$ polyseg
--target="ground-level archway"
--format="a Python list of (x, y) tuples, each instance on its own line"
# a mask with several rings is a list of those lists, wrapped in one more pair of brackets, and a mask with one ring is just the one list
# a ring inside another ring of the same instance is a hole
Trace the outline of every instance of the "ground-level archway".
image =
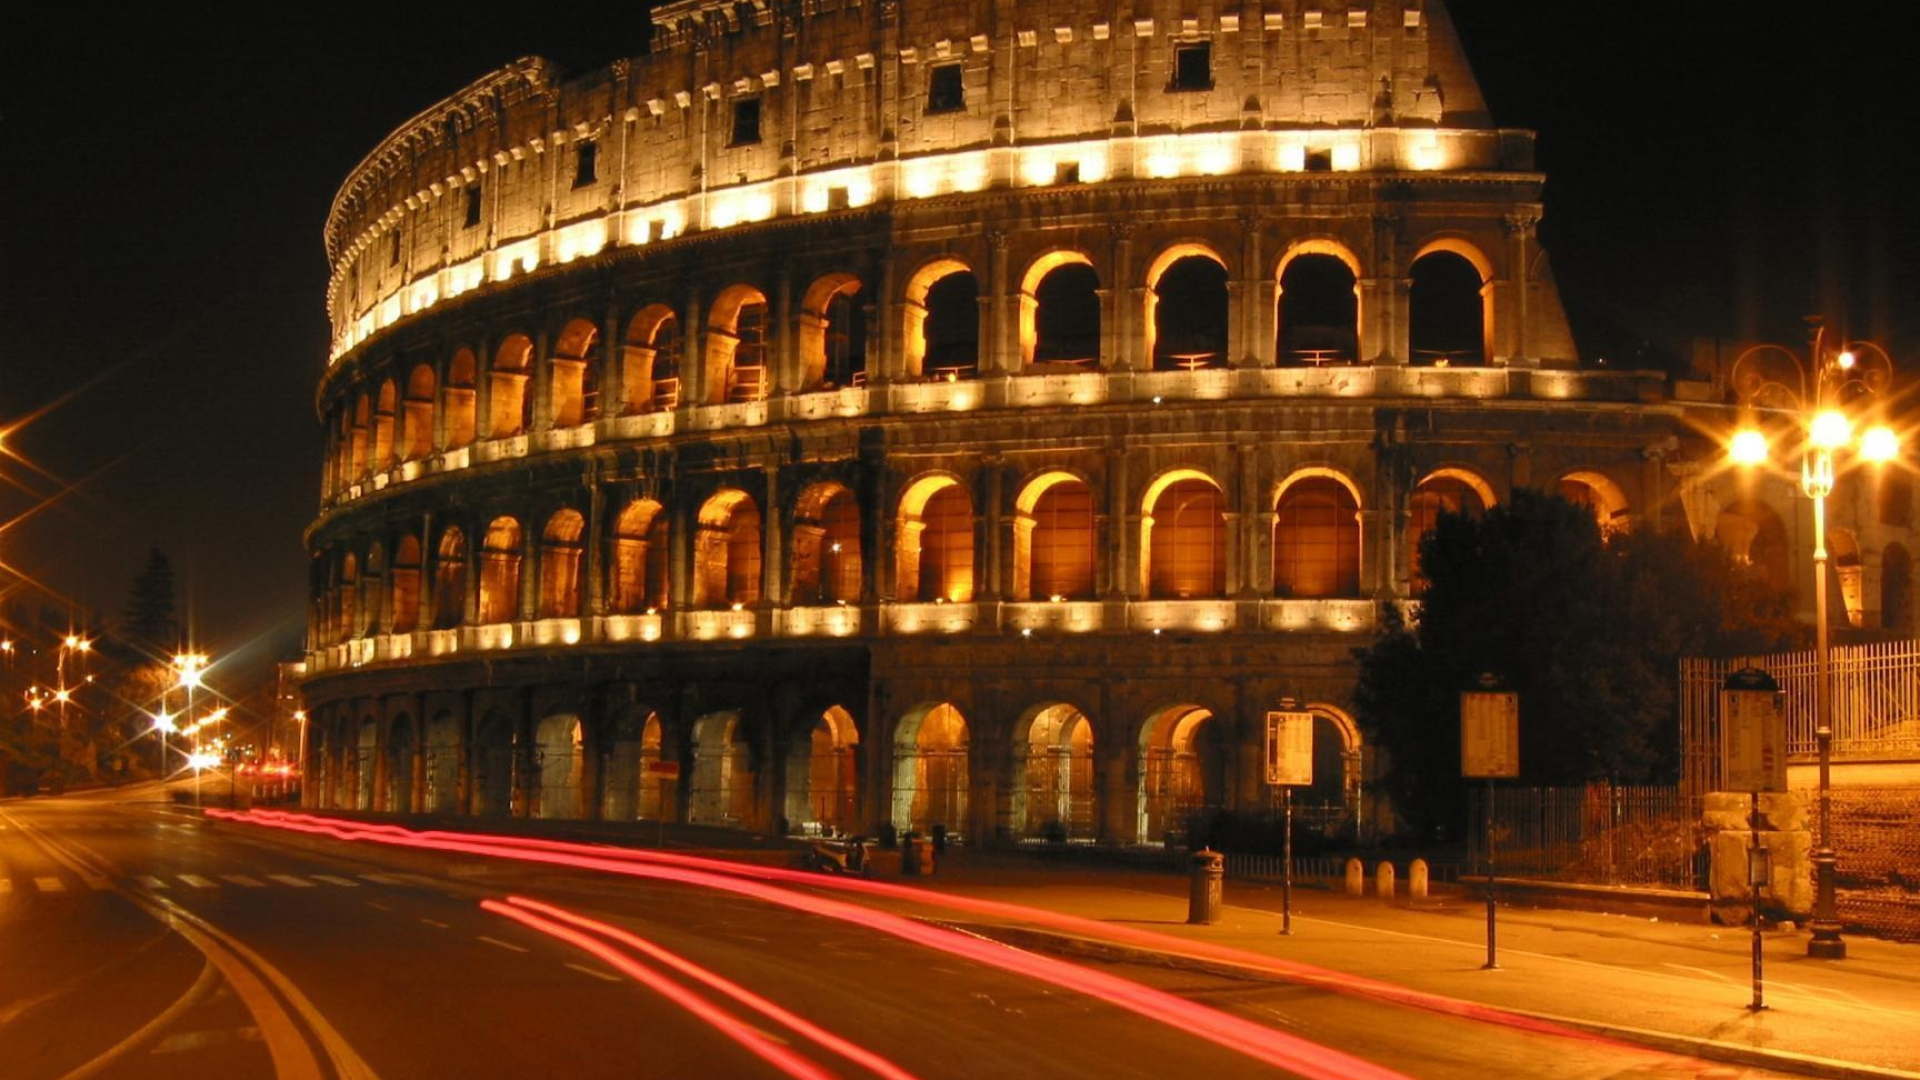
[(1193, 816), (1219, 810), (1224, 804), (1228, 781), (1227, 723), (1207, 708), (1193, 704), (1181, 704), (1158, 710), (1142, 728), (1139, 747), (1141, 762), (1138, 798), (1138, 840), (1143, 843), (1174, 843), (1188, 836)]
[(849, 832), (857, 823), (856, 749), (858, 736), (851, 713), (839, 706), (830, 707), (817, 716), (809, 729), (796, 733), (787, 752), (786, 804), (784, 813), (790, 828)]
[(688, 820), (696, 823), (740, 825), (752, 820), (753, 782), (747, 745), (738, 741), (739, 713), (730, 711), (705, 715), (695, 722), (692, 731), (693, 751), (692, 774), (689, 791)]
[(544, 717), (536, 728), (534, 769), (538, 784), (535, 803), (535, 816), (545, 819), (566, 819), (580, 817), (583, 786), (584, 729), (579, 717), (568, 712)]
[(900, 831), (932, 831), (937, 825), (952, 834), (963, 830), (967, 819), (969, 778), (968, 759), (969, 728), (965, 717), (951, 703), (939, 702), (912, 710), (899, 722), (894, 739), (894, 774), (891, 822)]
[(1057, 703), (1033, 708), (1016, 728), (1013, 820), (1019, 823), (1025, 836), (1059, 840), (1093, 838), (1097, 827), (1094, 792), (1093, 734), (1091, 720), (1073, 704)]

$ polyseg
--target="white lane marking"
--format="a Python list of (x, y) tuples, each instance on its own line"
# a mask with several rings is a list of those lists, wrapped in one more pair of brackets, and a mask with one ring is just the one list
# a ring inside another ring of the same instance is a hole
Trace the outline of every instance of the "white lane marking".
[(383, 911), (390, 911), (393, 909), (390, 906), (373, 901), (365, 901), (366, 905), (372, 908)]
[(364, 881), (380, 885), (397, 885), (401, 884), (393, 878), (378, 874), (360, 874), (359, 877)]
[(151, 889), (160, 890), (169, 888), (166, 882), (162, 879), (156, 876), (150, 875), (141, 875), (138, 880), (142, 886)]
[(623, 977), (594, 968), (570, 962), (566, 962), (564, 966), (581, 973), (604, 981), (613, 982), (623, 981)]
[(333, 875), (321, 874), (312, 875), (316, 880), (343, 887), (358, 887), (358, 883), (349, 879)]
[(524, 954), (530, 952), (528, 948), (494, 938), (482, 935), (477, 937), (477, 940), (486, 943), (511, 951)]
[(422, 917), (418, 920), (424, 924), (444, 930), (451, 929), (451, 925), (437, 920)]
[(96, 891), (108, 891), (114, 888), (112, 880), (106, 877), (96, 876), (89, 876), (83, 879), (88, 887)]
[(249, 876), (240, 874), (222, 874), (221, 878), (230, 883), (250, 888), (262, 888), (265, 883)]
[(1734, 980), (1723, 974), (1703, 968), (1665, 962), (1662, 966), (1673, 968), (1678, 970), (1696, 973), (1718, 981), (1727, 982), (1733, 982)]
[(192, 887), (202, 889), (216, 888), (216, 883), (204, 877), (193, 874), (179, 874), (179, 880)]
[(281, 874), (268, 874), (267, 878), (275, 882), (297, 888), (314, 888), (313, 883), (293, 875)]
[(34, 878), (36, 886), (41, 892), (49, 893), (66, 892), (66, 886), (59, 878), (43, 876)]

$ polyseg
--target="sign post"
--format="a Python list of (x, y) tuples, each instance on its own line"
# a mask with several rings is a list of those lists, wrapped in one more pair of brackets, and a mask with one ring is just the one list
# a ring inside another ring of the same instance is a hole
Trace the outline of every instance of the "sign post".
[(1313, 778), (1312, 739), (1312, 713), (1296, 709), (1291, 701), (1283, 701), (1283, 710), (1268, 713), (1266, 720), (1266, 780), (1269, 785), (1281, 787), (1283, 806), (1283, 915), (1282, 935), (1291, 935), (1291, 891), (1293, 871), (1292, 832), (1292, 792), (1295, 786), (1311, 786)]
[(1750, 794), (1749, 835), (1745, 872), (1750, 898), (1752, 993), (1748, 1009), (1755, 1012), (1766, 1010), (1763, 994), (1763, 942), (1759, 907), (1762, 888), (1767, 884), (1771, 872), (1769, 853), (1760, 840), (1760, 793), (1786, 791), (1786, 727), (1781, 694), (1776, 681), (1764, 670), (1748, 667), (1730, 674), (1722, 687), (1721, 704), (1724, 784), (1727, 790), (1745, 790)]
[(1462, 777), (1486, 780), (1485, 804), (1483, 808), (1484, 856), (1486, 863), (1486, 930), (1487, 956), (1483, 970), (1497, 969), (1493, 812), (1494, 779), (1519, 777), (1518, 694), (1502, 689), (1495, 675), (1482, 674), (1478, 688), (1461, 693), (1461, 729)]

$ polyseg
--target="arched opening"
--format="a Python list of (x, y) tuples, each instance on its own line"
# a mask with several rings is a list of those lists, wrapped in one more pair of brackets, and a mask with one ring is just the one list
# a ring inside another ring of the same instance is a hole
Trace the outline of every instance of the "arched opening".
[(427, 723), (422, 810), (434, 814), (449, 814), (459, 811), (459, 772), (461, 747), (458, 721), (452, 713), (442, 710)]
[(925, 301), (925, 367), (932, 376), (954, 379), (975, 377), (978, 373), (979, 357), (979, 290), (977, 280), (971, 272), (962, 271), (947, 275), (928, 288)]
[(443, 531), (436, 549), (434, 576), (434, 629), (445, 630), (460, 626), (464, 618), (464, 607), (466, 595), (466, 543), (463, 532), (457, 527), (451, 525)]
[[(1360, 810), (1359, 800), (1362, 769), (1360, 732), (1351, 718), (1329, 706), (1311, 705), (1313, 778), (1311, 785), (1293, 790), (1293, 805), (1296, 831), (1312, 831), (1333, 839), (1353, 827)], [(1278, 789), (1269, 792), (1269, 807), (1276, 809), (1280, 806)]]
[(446, 383), (444, 390), (445, 436), (448, 449), (457, 449), (472, 444), (476, 435), (476, 381), (477, 361), (471, 349), (462, 348), (456, 352), (449, 362)]
[(610, 595), (612, 611), (619, 614), (632, 614), (648, 610), (659, 611), (667, 608), (669, 571), (668, 518), (659, 502), (641, 497), (629, 503), (616, 518)]
[(375, 471), (383, 471), (392, 468), (396, 462), (395, 453), (395, 431), (398, 406), (398, 393), (394, 381), (390, 378), (382, 382), (378, 392), (376, 409), (373, 418), (371, 468)]
[(691, 602), (695, 608), (757, 603), (761, 596), (761, 517), (753, 498), (736, 489), (726, 489), (712, 496), (700, 510), (694, 546), (694, 595)]
[(1277, 501), (1273, 541), (1273, 572), (1276, 596), (1295, 599), (1354, 597), (1359, 596), (1360, 537), (1358, 501), (1349, 486), (1331, 476), (1307, 475), (1286, 485)]
[(639, 784), (637, 803), (637, 814), (641, 819), (664, 820), (672, 817), (672, 809), (675, 804), (674, 793), (678, 780), (650, 771), (651, 764), (664, 760), (664, 727), (658, 715), (650, 712), (641, 727), (640, 747)]
[(540, 585), (537, 612), (539, 618), (576, 618), (582, 610), (582, 591), (580, 587), (584, 518), (576, 511), (563, 508), (550, 517), (543, 532), (540, 554)]
[(704, 716), (694, 723), (692, 780), (689, 792), (689, 822), (740, 825), (752, 820), (753, 785), (747, 744), (738, 741), (738, 713), (724, 712)]
[(1860, 628), (1864, 622), (1864, 572), (1861, 549), (1855, 533), (1851, 529), (1833, 528), (1828, 530), (1829, 563), (1829, 613), (1852, 628)]
[(584, 318), (575, 318), (564, 325), (555, 341), (550, 363), (550, 424), (555, 427), (571, 427), (594, 421), (598, 417), (599, 357), (599, 331), (597, 326)]
[(935, 475), (921, 478), (910, 484), (901, 499), (896, 527), (896, 567), (895, 598), (902, 602), (972, 602), (974, 587), (974, 514), (968, 490), (952, 477)]
[(423, 363), (415, 366), (409, 376), (407, 391), (402, 410), (402, 459), (408, 461), (420, 460), (433, 455), (433, 413), (435, 393), (435, 376), (432, 366)]
[(503, 516), (493, 520), (486, 531), (481, 557), (479, 592), (479, 621), (483, 624), (512, 622), (517, 616), (521, 557), (521, 529), (516, 519)]
[(1890, 543), (1883, 550), (1881, 564), (1881, 590), (1880, 599), (1881, 625), (1886, 629), (1912, 635), (1915, 628), (1913, 588), (1912, 558), (1907, 549), (1899, 543)]
[(370, 398), (363, 392), (358, 398), (354, 408), (352, 428), (350, 434), (349, 481), (365, 476), (369, 469), (369, 444), (372, 406)]
[(630, 411), (648, 412), (669, 411), (679, 406), (681, 391), (680, 369), (681, 345), (680, 324), (672, 309), (663, 304), (653, 304), (644, 308), (629, 321), (626, 333), (623, 371), (625, 400)]
[(343, 642), (350, 640), (356, 635), (359, 622), (358, 613), (359, 591), (359, 563), (356, 555), (348, 553), (341, 560), (337, 592), (338, 614), (335, 624), (337, 640)]
[(1428, 584), (1418, 563), (1421, 539), (1436, 526), (1442, 513), (1480, 517), (1492, 503), (1490, 487), (1478, 477), (1460, 470), (1440, 470), (1421, 480), (1408, 500), (1409, 516), (1406, 540), (1406, 566), (1409, 576), (1409, 595), (1417, 596), (1423, 594)]
[(1222, 808), (1227, 785), (1228, 756), (1225, 721), (1216, 720), (1212, 711), (1198, 705), (1184, 704), (1158, 711), (1142, 729), (1139, 804), (1139, 840), (1143, 843), (1164, 843), (1171, 847), (1181, 845), (1191, 834), (1197, 817)]
[(1229, 335), (1228, 274), (1224, 262), (1211, 252), (1199, 248), (1192, 253), (1179, 255), (1166, 264), (1157, 276), (1149, 277), (1147, 322), (1151, 335), (1149, 346), (1154, 371), (1193, 370), (1226, 366)]
[(1626, 528), (1630, 521), (1626, 498), (1621, 488), (1610, 478), (1598, 472), (1578, 471), (1563, 476), (1558, 485), (1558, 493), (1567, 500), (1588, 508), (1593, 515), (1603, 534)]
[(1074, 600), (1094, 598), (1097, 536), (1092, 488), (1086, 482), (1064, 471), (1044, 474), (1029, 483), (1016, 502), (1014, 596), (1026, 600)]
[(1023, 364), (1050, 363), (1097, 367), (1100, 357), (1101, 310), (1098, 274), (1084, 254), (1061, 250), (1042, 257), (1030, 267), (1020, 290), (1019, 335)]
[(387, 759), (387, 793), (386, 808), (389, 812), (405, 814), (415, 812), (412, 798), (415, 749), (412, 718), (402, 713), (391, 722), (388, 732)]
[(834, 273), (821, 278), (810, 287), (803, 299), (798, 329), (803, 386), (833, 388), (863, 385), (865, 381), (867, 340), (866, 319), (861, 281), (850, 273)]
[(385, 612), (385, 583), (387, 570), (383, 545), (376, 542), (369, 549), (360, 580), (360, 595), (357, 606), (360, 621), (353, 631), (355, 637), (370, 637), (382, 631), (381, 619)]
[(812, 485), (801, 494), (794, 509), (791, 602), (798, 605), (852, 603), (861, 599), (863, 577), (860, 510), (852, 491), (837, 482)]
[(851, 714), (840, 706), (832, 706), (819, 715), (805, 733), (796, 735), (788, 751), (785, 816), (791, 829), (805, 831), (850, 832), (857, 824), (855, 749), (859, 737)]
[(1090, 720), (1074, 706), (1062, 703), (1043, 706), (1031, 712), (1017, 737), (1022, 756), (1017, 760), (1013, 795), (1023, 803), (1015, 807), (1014, 819), (1020, 822), (1025, 835), (1059, 841), (1093, 837), (1096, 829), (1093, 756), (1093, 732)]
[(1746, 500), (1725, 508), (1717, 518), (1714, 536), (1735, 560), (1750, 567), (1772, 590), (1785, 592), (1791, 584), (1786, 530), (1778, 515), (1770, 507), (1756, 501)]
[(354, 809), (371, 810), (376, 809), (378, 745), (378, 724), (375, 718), (367, 717), (360, 724), (355, 756)]
[(496, 438), (522, 434), (532, 426), (532, 396), (527, 392), (533, 346), (531, 339), (521, 333), (507, 336), (496, 351), (489, 373), (489, 436)]
[(538, 780), (535, 816), (545, 819), (568, 819), (580, 817), (583, 774), (583, 727), (578, 717), (570, 714), (559, 714), (542, 718), (536, 729), (534, 766)]
[(489, 710), (475, 730), (471, 768), (473, 796), (473, 814), (485, 817), (507, 817), (513, 813), (513, 778), (514, 722), (510, 716), (498, 710)]
[(1224, 494), (1211, 479), (1196, 473), (1176, 473), (1163, 478), (1149, 490), (1142, 524), (1144, 573), (1147, 596), (1157, 599), (1186, 599), (1225, 596), (1226, 527)]
[(1409, 343), (1412, 364), (1427, 366), (1470, 366), (1486, 363), (1488, 331), (1485, 315), (1484, 280), (1480, 271), (1466, 256), (1451, 250), (1433, 250), (1415, 259), (1410, 268), (1409, 319)]
[(946, 702), (911, 711), (898, 725), (895, 736), (892, 822), (899, 831), (931, 832), (938, 826), (953, 836), (964, 829), (967, 817), (969, 731), (967, 722), (958, 709)]
[(419, 538), (410, 534), (402, 537), (396, 549), (393, 566), (390, 571), (390, 609), (387, 621), (391, 634), (409, 634), (418, 628), (420, 614), (421, 566), (422, 552)]
[(766, 297), (758, 290), (746, 285), (733, 285), (722, 291), (715, 300), (708, 326), (706, 365), (708, 404), (748, 402), (762, 400), (768, 396), (771, 386), (768, 343), (768, 307)]
[(1357, 272), (1346, 257), (1318, 251), (1308, 251), (1286, 259), (1279, 280), (1277, 353), (1282, 365), (1350, 364), (1358, 358), (1358, 319)]

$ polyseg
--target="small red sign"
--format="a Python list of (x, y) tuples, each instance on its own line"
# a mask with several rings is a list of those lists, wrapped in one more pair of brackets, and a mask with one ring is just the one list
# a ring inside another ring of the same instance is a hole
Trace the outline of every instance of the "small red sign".
[(655, 760), (647, 763), (646, 770), (649, 774), (657, 776), (663, 779), (679, 779), (681, 771), (680, 764), (676, 761)]

